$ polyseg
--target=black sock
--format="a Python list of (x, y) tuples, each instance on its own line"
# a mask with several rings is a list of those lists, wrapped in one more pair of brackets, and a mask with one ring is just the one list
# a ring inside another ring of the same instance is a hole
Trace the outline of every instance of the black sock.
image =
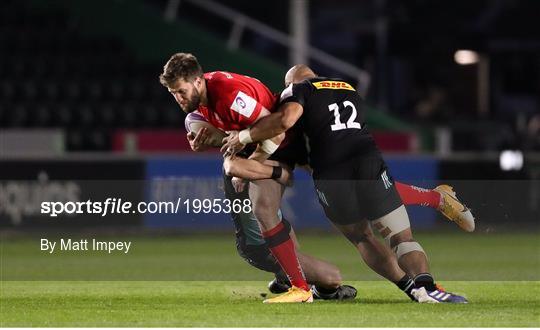
[(394, 282), (398, 288), (402, 290), (411, 300), (415, 300), (414, 296), (412, 296), (411, 291), (411, 290), (415, 288), (414, 281), (407, 275), (406, 275), (398, 281)]
[(431, 274), (427, 273), (423, 273), (416, 275), (414, 278), (415, 288), (419, 288), (424, 287), (428, 291), (432, 291), (436, 290), (436, 288), (434, 280)]

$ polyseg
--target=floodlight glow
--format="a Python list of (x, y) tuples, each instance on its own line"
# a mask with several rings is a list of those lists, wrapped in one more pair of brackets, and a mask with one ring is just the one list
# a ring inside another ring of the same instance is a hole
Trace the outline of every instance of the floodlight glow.
[(478, 63), (479, 59), (479, 55), (477, 52), (470, 50), (459, 50), (455, 52), (454, 57), (455, 62), (461, 65), (467, 65), (474, 64)]
[(522, 169), (524, 161), (523, 154), (520, 150), (506, 150), (501, 152), (499, 160), (500, 168), (504, 171), (518, 171)]

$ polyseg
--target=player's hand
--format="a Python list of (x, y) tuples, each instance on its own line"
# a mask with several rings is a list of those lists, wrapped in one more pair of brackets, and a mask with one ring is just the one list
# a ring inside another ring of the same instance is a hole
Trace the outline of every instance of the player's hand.
[(207, 143), (209, 139), (210, 135), (208, 132), (208, 129), (203, 127), (204, 128), (199, 129), (198, 133), (196, 134), (193, 132), (188, 132), (187, 134), (187, 138), (191, 148), (194, 151), (200, 152), (209, 149), (210, 147)]
[(237, 193), (243, 192), (244, 189), (247, 182), (247, 181), (241, 178), (237, 177), (233, 177), (231, 181), (232, 184), (234, 188)]
[(222, 140), (223, 144), (221, 148), (221, 152), (223, 152), (225, 157), (229, 156), (234, 157), (235, 153), (236, 154), (243, 149), (244, 149), (245, 145), (240, 142), (239, 139), (239, 132), (237, 131), (228, 131), (228, 136), (226, 137)]

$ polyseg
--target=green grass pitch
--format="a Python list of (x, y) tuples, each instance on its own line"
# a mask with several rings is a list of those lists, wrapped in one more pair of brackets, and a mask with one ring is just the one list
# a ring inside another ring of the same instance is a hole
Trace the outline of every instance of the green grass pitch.
[(70, 252), (49, 255), (39, 251), (39, 237), (1, 239), (0, 326), (109, 327), (142, 326), (151, 327), (188, 326), (211, 327), (453, 327), (540, 327), (540, 246), (538, 234), (438, 234), (416, 235), (430, 256), (433, 272), (447, 290), (465, 294), (471, 300), (469, 305), (438, 304), (434, 305), (412, 303), (392, 284), (382, 280), (363, 265), (358, 255), (342, 237), (331, 235), (299, 235), (303, 251), (334, 262), (341, 268), (346, 283), (356, 286), (359, 292), (357, 300), (346, 302), (317, 301), (313, 304), (265, 305), (261, 302), (271, 275), (252, 268), (238, 257), (230, 235), (206, 235), (151, 237), (110, 237), (106, 239), (131, 239), (134, 249), (128, 255)]

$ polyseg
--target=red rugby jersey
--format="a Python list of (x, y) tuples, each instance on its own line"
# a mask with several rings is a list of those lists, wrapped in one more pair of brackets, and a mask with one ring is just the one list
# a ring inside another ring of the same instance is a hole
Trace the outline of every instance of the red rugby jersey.
[(199, 106), (199, 112), (214, 126), (224, 131), (235, 130), (241, 130), (253, 125), (258, 118), (264, 108), (273, 113), (277, 97), (261, 82), (255, 78), (233, 73), (221, 71), (216, 71), (203, 74), (206, 82), (208, 102), (208, 106)]

